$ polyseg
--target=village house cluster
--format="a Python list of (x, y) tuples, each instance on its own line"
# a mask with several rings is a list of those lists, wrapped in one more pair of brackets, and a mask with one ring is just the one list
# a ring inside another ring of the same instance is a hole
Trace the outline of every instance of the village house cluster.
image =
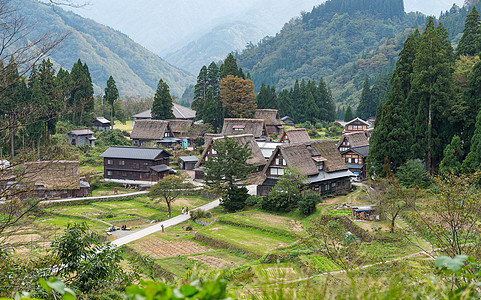
[[(351, 190), (351, 180), (363, 180), (367, 179), (366, 160), (369, 153), (369, 139), (373, 129), (372, 120), (366, 121), (358, 118), (346, 123), (340, 122), (345, 128), (339, 141), (326, 139), (312, 140), (305, 128), (284, 128), (289, 124), (293, 124), (294, 120), (287, 116), (281, 119), (277, 110), (271, 109), (257, 109), (253, 119), (241, 118), (226, 118), (220, 134), (208, 133), (198, 136), (188, 134), (194, 125), (195, 111), (175, 104), (173, 110), (176, 119), (162, 120), (152, 120), (150, 110), (132, 116), (134, 125), (130, 136), (133, 146), (125, 147), (112, 146), (101, 155), (104, 163), (104, 180), (128, 185), (152, 185), (166, 176), (177, 172), (171, 167), (173, 150), (190, 147), (198, 137), (204, 139), (204, 150), (199, 157), (191, 155), (177, 157), (181, 170), (193, 170), (197, 181), (204, 178), (204, 163), (212, 156), (216, 154), (212, 146), (228, 137), (236, 140), (240, 145), (247, 145), (252, 152), (252, 157), (246, 162), (256, 167), (250, 178), (251, 183), (257, 185), (257, 195), (267, 196), (288, 167), (294, 169), (307, 178), (307, 189), (323, 194), (327, 194)], [(60, 198), (89, 196), (89, 182), (80, 178), (79, 163), (74, 161), (29, 162), (25, 164), (24, 185), (30, 187), (24, 196), (36, 196), (42, 198)], [(94, 131), (87, 129), (73, 130), (67, 133), (69, 143), (76, 146), (86, 145), (95, 147)], [(111, 122), (101, 116), (92, 122), (92, 127), (96, 130), (110, 130)], [(7, 182), (12, 179), (7, 176), (2, 181)], [(275, 141), (272, 136), (278, 137)]]

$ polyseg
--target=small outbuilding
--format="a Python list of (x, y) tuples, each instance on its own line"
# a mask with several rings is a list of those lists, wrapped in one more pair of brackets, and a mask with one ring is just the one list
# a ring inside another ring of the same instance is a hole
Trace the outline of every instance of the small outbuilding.
[(352, 209), (352, 215), (354, 218), (354, 220), (368, 220), (370, 221), (379, 220), (379, 214), (376, 213), (375, 209), (375, 205), (366, 205), (364, 206), (353, 206)]
[(183, 170), (193, 170), (199, 159), (195, 156), (181, 156), (179, 157), (180, 161), (180, 168)]
[(106, 130), (110, 130), (111, 126), (111, 122), (107, 119), (103, 117), (99, 117), (94, 120), (93, 119), (92, 125), (95, 130), (101, 131)]
[(288, 116), (285, 116), (281, 118), (281, 122), (282, 120), (286, 125), (290, 126), (294, 126), (295, 125), (294, 120), (294, 119)]
[(87, 146), (93, 147), (95, 146), (95, 142), (96, 138), (92, 135), (95, 133), (88, 129), (83, 129), (79, 130), (73, 130), (67, 133), (68, 137), (68, 142), (73, 145), (76, 146), (89, 145)]

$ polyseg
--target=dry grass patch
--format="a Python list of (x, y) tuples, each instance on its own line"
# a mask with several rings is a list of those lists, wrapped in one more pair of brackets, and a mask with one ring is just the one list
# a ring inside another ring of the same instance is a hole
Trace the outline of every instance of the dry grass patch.
[(180, 255), (188, 255), (208, 252), (213, 250), (209, 248), (201, 245), (189, 240), (173, 241), (168, 241), (161, 238), (149, 237), (136, 241), (131, 246), (140, 253), (144, 255), (148, 255), (152, 257), (157, 259), (170, 257), (174, 257)]

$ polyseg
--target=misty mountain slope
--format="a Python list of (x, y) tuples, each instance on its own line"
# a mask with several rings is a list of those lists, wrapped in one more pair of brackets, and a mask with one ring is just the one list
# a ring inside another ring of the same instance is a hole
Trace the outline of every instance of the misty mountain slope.
[(241, 22), (234, 23), (216, 27), (209, 33), (204, 35), (197, 40), (190, 43), (184, 47), (176, 51), (165, 56), (165, 58), (168, 62), (185, 70), (193, 74), (198, 74), (203, 65), (207, 65), (212, 61), (224, 60), (228, 53), (234, 50), (242, 50), (249, 42), (256, 43), (268, 34), (252, 25)]
[(88, 65), (97, 93), (103, 89), (109, 76), (113, 74), (121, 95), (132, 95), (153, 96), (160, 77), (166, 80), (171, 87), (171, 91), (177, 95), (181, 95), (186, 86), (193, 83), (195, 78), (187, 73), (172, 66), (154, 54), (133, 41), (126, 35), (110, 28), (99, 24), (94, 21), (83, 18), (71, 12), (67, 12), (60, 8), (50, 6), (31, 0), (18, 0), (19, 13), (34, 25), (36, 35), (47, 31), (70, 34), (51, 56), (54, 62), (65, 68), (70, 70), (73, 65), (79, 58)]
[(212, 0), (208, 1), (190, 0), (178, 0), (174, 1), (164, 0), (89, 0), (90, 5), (80, 8), (71, 8), (77, 13), (123, 32), (148, 49), (162, 56), (180, 49), (218, 26), (240, 21), (245, 23), (252, 24), (268, 34), (274, 34), (280, 30), (283, 24), (304, 10), (309, 11), (324, 0), (266, 0), (262, 1), (252, 0)]

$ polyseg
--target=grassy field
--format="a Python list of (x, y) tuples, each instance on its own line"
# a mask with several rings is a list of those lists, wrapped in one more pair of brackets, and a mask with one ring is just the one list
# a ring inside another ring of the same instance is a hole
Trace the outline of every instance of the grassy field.
[(119, 129), (123, 131), (132, 131), (133, 129), (132, 121), (130, 120), (125, 122), (127, 123), (124, 124), (119, 121), (117, 119), (114, 124), (114, 129)]
[(224, 224), (214, 223), (214, 224), (204, 227), (199, 233), (217, 240), (228, 243), (258, 255), (262, 255), (271, 250), (281, 247), (285, 247), (297, 241), (293, 238), (249, 228), (243, 228)]

